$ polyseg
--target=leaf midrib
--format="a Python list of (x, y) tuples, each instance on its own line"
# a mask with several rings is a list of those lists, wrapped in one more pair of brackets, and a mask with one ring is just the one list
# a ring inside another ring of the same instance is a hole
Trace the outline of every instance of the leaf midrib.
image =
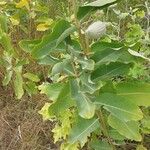
[(83, 132), (81, 132), (81, 134), (79, 134), (75, 139), (74, 137), (73, 143), (77, 140), (78, 140), (80, 136), (83, 136), (81, 135), (83, 134), (96, 123), (99, 119), (97, 118), (91, 125), (90, 123), (90, 127), (89, 125)]
[(135, 114), (135, 113), (130, 112), (126, 110), (122, 109), (119, 108), (114, 106), (103, 103), (97, 102), (95, 102), (95, 104), (99, 104), (100, 106), (100, 104), (105, 106), (108, 107), (109, 107), (119, 110), (123, 112), (125, 112), (132, 115), (136, 116), (137, 118), (137, 115), (140, 119), (141, 117), (141, 116), (136, 114), (136, 115)]

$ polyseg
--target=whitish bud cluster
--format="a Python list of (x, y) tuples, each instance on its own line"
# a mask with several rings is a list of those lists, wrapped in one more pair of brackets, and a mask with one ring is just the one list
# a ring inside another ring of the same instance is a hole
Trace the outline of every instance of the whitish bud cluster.
[(86, 36), (90, 39), (97, 39), (104, 35), (106, 33), (106, 29), (107, 23), (99, 21), (92, 23), (87, 29), (85, 32)]

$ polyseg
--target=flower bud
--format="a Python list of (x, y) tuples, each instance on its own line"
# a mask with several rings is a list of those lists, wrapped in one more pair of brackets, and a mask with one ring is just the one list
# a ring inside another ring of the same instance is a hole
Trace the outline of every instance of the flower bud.
[(106, 32), (106, 28), (107, 24), (104, 22), (99, 21), (95, 22), (89, 26), (85, 32), (86, 36), (90, 39), (97, 39), (104, 35)]

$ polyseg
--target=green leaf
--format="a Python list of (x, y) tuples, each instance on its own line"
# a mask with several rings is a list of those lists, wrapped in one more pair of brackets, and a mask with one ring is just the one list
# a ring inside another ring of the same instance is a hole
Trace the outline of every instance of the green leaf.
[(74, 68), (72, 67), (72, 63), (70, 59), (65, 59), (63, 62), (63, 73), (64, 73), (70, 76), (75, 76)]
[(116, 61), (125, 63), (129, 63), (134, 62), (136, 61), (135, 57), (130, 54), (122, 43), (112, 42), (114, 43), (101, 42), (98, 42), (94, 43), (91, 47), (92, 51), (95, 52), (94, 54), (91, 58), (95, 61), (96, 65), (96, 66), (104, 64), (109, 64), (111, 62), (116, 62)]
[(39, 82), (40, 80), (38, 76), (32, 73), (27, 72), (27, 73), (24, 74), (23, 77), (28, 79), (34, 82)]
[(41, 94), (46, 94), (50, 100), (55, 101), (57, 100), (61, 92), (65, 85), (66, 84), (60, 83), (55, 83), (51, 84), (49, 83), (45, 83), (41, 85), (37, 88), (39, 89)]
[(73, 126), (71, 132), (69, 136), (69, 143), (74, 144), (72, 143), (80, 142), (82, 148), (88, 140), (87, 138), (89, 137), (92, 132), (99, 128), (99, 122), (97, 118), (87, 119), (89, 120), (85, 119), (84, 119), (80, 117), (78, 117), (76, 122)]
[(127, 82), (125, 83), (120, 83), (116, 85), (116, 89), (117, 95), (124, 97), (129, 100), (133, 103), (140, 106), (150, 106), (150, 85), (149, 83), (133, 82)]
[(49, 114), (53, 115), (52, 116), (56, 115), (57, 116), (61, 114), (68, 109), (73, 106), (75, 106), (75, 101), (72, 99), (71, 94), (71, 86), (69, 82), (65, 84), (62, 89), (57, 99), (49, 108)]
[(108, 142), (98, 140), (94, 140), (89, 143), (89, 144), (92, 149), (93, 150), (113, 150), (112, 146), (107, 143)]
[(122, 121), (111, 115), (110, 115), (108, 119), (108, 122), (111, 127), (115, 129), (122, 135), (129, 139), (137, 141), (141, 141), (142, 139), (142, 137), (139, 132), (139, 123), (134, 121), (130, 121), (126, 122)]
[(79, 144), (77, 143), (72, 144), (66, 143), (62, 143), (60, 149), (61, 150), (79, 150)]
[(56, 64), (57, 62), (58, 64), (58, 59), (48, 55), (49, 56), (45, 56), (44, 58), (37, 60), (38, 64), (43, 65), (51, 65), (51, 66)]
[(51, 74), (53, 76), (57, 74), (62, 73), (64, 66), (63, 62), (58, 62), (58, 63), (54, 65), (52, 69)]
[(4, 78), (2, 82), (3, 86), (4, 86), (8, 85), (11, 80), (13, 73), (13, 71), (11, 70), (7, 70), (7, 71)]
[(142, 126), (145, 128), (150, 129), (150, 116), (147, 116), (141, 120)]
[(40, 40), (22, 40), (19, 42), (19, 46), (26, 52), (31, 53), (34, 47), (42, 41)]
[(0, 43), (4, 49), (5, 50), (10, 54), (13, 54), (14, 52), (13, 46), (12, 45), (10, 36), (4, 32), (0, 29)]
[(61, 141), (63, 139), (65, 140), (69, 134), (72, 126), (72, 123), (74, 119), (73, 112), (72, 114), (71, 110), (67, 109), (61, 114), (60, 114), (59, 118), (59, 122), (57, 122), (57, 123), (52, 131), (54, 133), (53, 138), (54, 136), (54, 143), (58, 142), (56, 141)]
[(115, 51), (122, 49), (124, 46), (124, 44), (116, 42), (109, 43), (107, 42), (97, 42), (93, 44), (92, 43), (91, 49), (93, 52), (102, 51), (109, 50), (107, 49), (112, 50), (110, 49), (115, 50), (117, 50)]
[(147, 150), (147, 148), (142, 145), (138, 145), (136, 149), (137, 150)]
[(85, 93), (93, 94), (94, 92), (98, 90), (103, 86), (102, 82), (96, 82), (96, 83), (91, 81), (91, 78), (89, 73), (83, 73), (80, 77), (81, 82), (80, 80), (81, 84), (80, 82), (80, 90)]
[(45, 103), (45, 104), (42, 108), (38, 113), (42, 115), (44, 121), (47, 120), (49, 120), (51, 117), (49, 113), (49, 107), (52, 105), (49, 103)]
[(83, 70), (86, 70), (93, 71), (94, 69), (95, 62), (91, 59), (84, 58), (80, 58), (76, 60), (77, 62), (81, 64)]
[(115, 63), (111, 63), (108, 65), (103, 65), (99, 66), (96, 70), (94, 70), (92, 74), (91, 79), (96, 81), (100, 80), (104, 80), (111, 79), (113, 77), (121, 75), (124, 75), (128, 73), (130, 68), (132, 65), (133, 64), (125, 64), (117, 62)]
[(96, 0), (96, 1), (89, 3), (83, 6), (79, 7), (79, 9), (77, 13), (78, 20), (79, 19), (81, 19), (85, 16), (90, 12), (94, 11), (98, 9), (102, 9), (107, 7), (111, 5), (116, 3), (118, 0)]
[(29, 95), (30, 96), (34, 95), (32, 94), (37, 94), (38, 93), (38, 89), (35, 83), (30, 81), (31, 82), (26, 82), (26, 84), (24, 86), (25, 89)]
[(72, 66), (71, 60), (69, 59), (65, 59), (61, 62), (59, 62), (53, 66), (51, 73), (52, 77), (53, 76), (60, 73), (60, 74), (63, 73), (70, 76), (75, 76), (74, 68)]
[(56, 45), (56, 47), (63, 41), (72, 33), (76, 30), (76, 27), (74, 26), (72, 26), (70, 27), (63, 32), (57, 40)]
[[(64, 20), (59, 20), (61, 21), (58, 21), (53, 29), (52, 33), (51, 33), (43, 38), (41, 42), (35, 46), (32, 52), (32, 56), (37, 59), (39, 59), (43, 58), (48, 55), (48, 54), (54, 50), (56, 50), (56, 43), (58, 38), (62, 35), (64, 31), (70, 27), (70, 23)], [(65, 46), (62, 42), (60, 46), (61, 47), (57, 47), (57, 51), (59, 48), (60, 50), (65, 49)]]
[(23, 85), (22, 72), (22, 66), (18, 66), (20, 67), (15, 67), (14, 69), (15, 73), (14, 88), (16, 97), (17, 99), (21, 99), (24, 93)]
[(95, 98), (95, 104), (105, 106), (103, 107), (111, 113), (111, 114), (115, 116), (121, 120), (125, 121), (134, 120), (134, 121), (141, 120), (143, 117), (142, 111), (139, 108), (139, 107), (130, 101), (122, 97), (118, 96), (114, 94), (108, 93), (103, 93), (105, 94), (101, 94)]
[(0, 15), (0, 27), (3, 32), (7, 33), (8, 29), (7, 22), (8, 24), (8, 20), (6, 16), (2, 15)]
[(128, 51), (131, 55), (141, 58), (145, 60), (150, 61), (150, 59), (139, 53), (133, 50), (129, 49), (128, 50)]
[(71, 88), (72, 98), (76, 101), (79, 113), (80, 116), (84, 118), (89, 119), (93, 117), (95, 113), (95, 104), (93, 104), (89, 97), (84, 92), (80, 91), (80, 88), (78, 82), (79, 81), (73, 80), (71, 82)]
[(113, 139), (118, 141), (122, 141), (126, 138), (123, 136), (114, 129), (112, 129), (107, 132), (109, 132), (109, 136)]

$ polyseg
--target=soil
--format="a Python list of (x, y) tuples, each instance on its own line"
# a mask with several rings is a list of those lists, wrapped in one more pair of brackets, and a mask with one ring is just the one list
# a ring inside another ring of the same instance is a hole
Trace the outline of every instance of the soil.
[(45, 96), (37, 95), (31, 98), (26, 95), (22, 99), (18, 101), (19, 100), (14, 99), (13, 93), (11, 88), (5, 88), (1, 86), (0, 87), (0, 150), (58, 150), (57, 144), (56, 146), (53, 142), (53, 140), (51, 130), (53, 126), (53, 125), (50, 121), (44, 122), (43, 121), (41, 115), (38, 114), (38, 112), (42, 107), (47, 100)]

